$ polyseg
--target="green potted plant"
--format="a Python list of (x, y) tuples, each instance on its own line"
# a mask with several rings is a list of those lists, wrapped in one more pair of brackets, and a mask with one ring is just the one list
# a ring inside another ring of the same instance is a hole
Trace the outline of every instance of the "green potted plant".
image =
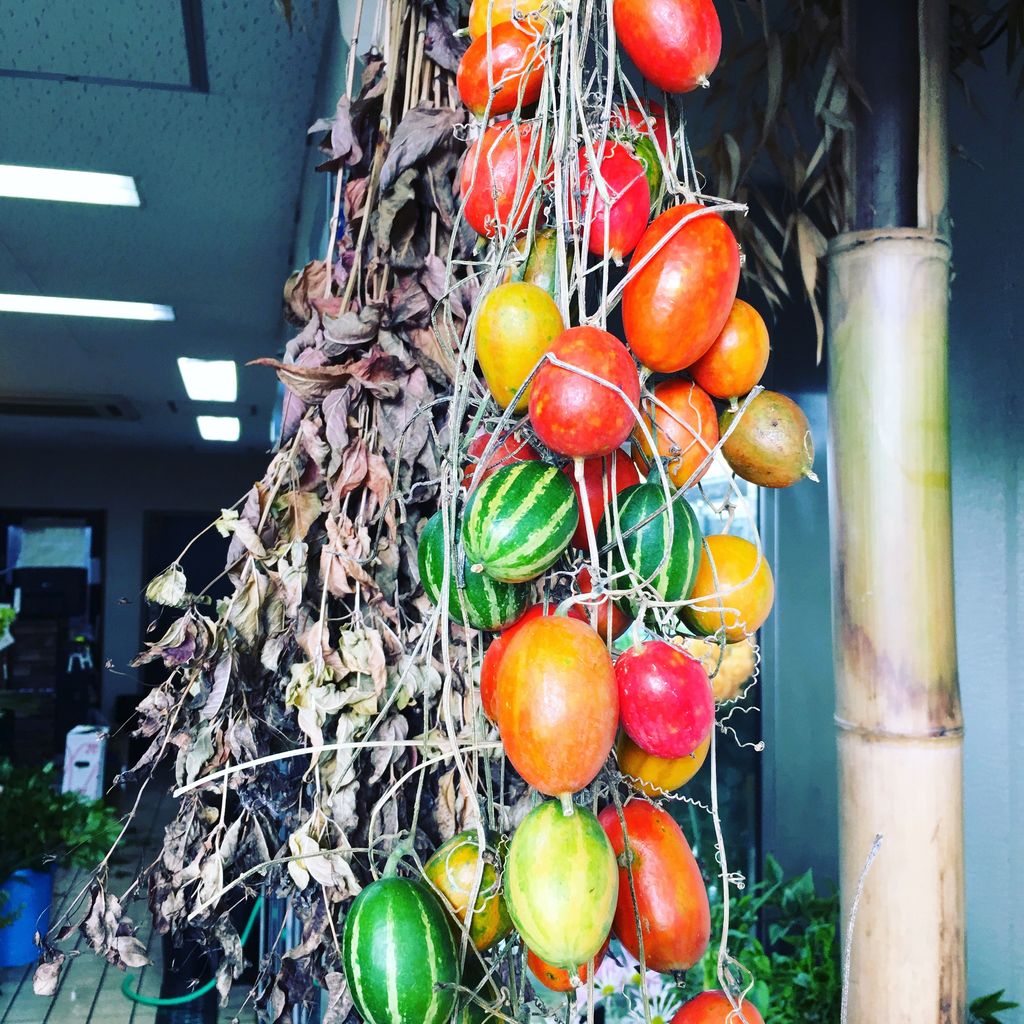
[(46, 933), (53, 888), (53, 870), (57, 864), (76, 864), (90, 868), (106, 853), (120, 831), (118, 817), (100, 801), (86, 801), (76, 794), (60, 792), (54, 764), (38, 769), (16, 767), (4, 758), (0, 762), (0, 872), (0, 967), (22, 966), (36, 959), (35, 932)]

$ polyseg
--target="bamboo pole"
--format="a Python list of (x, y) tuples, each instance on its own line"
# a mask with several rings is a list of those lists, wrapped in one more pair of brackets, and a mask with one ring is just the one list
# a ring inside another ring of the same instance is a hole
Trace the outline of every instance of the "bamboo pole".
[(857, 109), (847, 165), (851, 183), (848, 208), (852, 229), (830, 245), (828, 285), (829, 323), (830, 484), (836, 700), (840, 786), (840, 883), (844, 920), (848, 920), (875, 836), (883, 835), (881, 850), (863, 884), (854, 928), (844, 952), (850, 959), (848, 1018), (850, 1024), (963, 1024), (966, 1014), (962, 780), (963, 727), (957, 678), (953, 593), (947, 368), (949, 249), (946, 212), (948, 185), (948, 4), (941, 0), (845, 0), (845, 23), (852, 64), (869, 102)]
[(850, 1016), (851, 1024), (958, 1024), (964, 1020), (965, 989), (962, 830), (962, 723), (957, 680), (953, 602), (947, 396), (948, 243), (935, 233), (911, 228), (848, 233), (837, 238), (830, 249), (830, 499), (832, 515), (834, 629), (840, 783), (841, 883), (845, 920), (875, 834), (883, 834), (883, 847), (864, 886), (851, 947)]

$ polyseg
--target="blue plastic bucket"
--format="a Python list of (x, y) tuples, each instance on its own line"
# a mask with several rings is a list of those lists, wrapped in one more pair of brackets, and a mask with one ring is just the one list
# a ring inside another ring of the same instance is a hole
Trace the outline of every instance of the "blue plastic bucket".
[(0, 901), (0, 920), (6, 920), (17, 914), (16, 919), (5, 927), (0, 927), (0, 968), (24, 966), (37, 960), (39, 951), (34, 942), (35, 932), (45, 933), (48, 927), (53, 891), (53, 872), (40, 872), (32, 870), (20, 870), (11, 875), (0, 888), (6, 898)]

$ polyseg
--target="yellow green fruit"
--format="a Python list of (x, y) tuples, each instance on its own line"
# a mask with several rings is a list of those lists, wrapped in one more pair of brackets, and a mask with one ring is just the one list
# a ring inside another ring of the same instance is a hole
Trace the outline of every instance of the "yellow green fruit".
[[(465, 923), (481, 860), (477, 831), (467, 830), (456, 835), (440, 846), (425, 864), (424, 874), (444, 897), (449, 907), (460, 922)], [(513, 927), (501, 891), (500, 881), (494, 865), (485, 855), (469, 930), (474, 946), (479, 950), (486, 950), (509, 933)]]
[[(562, 317), (553, 299), (542, 287), (525, 282), (511, 282), (497, 286), (482, 302), (476, 325), (476, 355), (488, 386), (497, 403), (503, 409), (512, 404), (517, 392), (541, 358), (564, 329)], [(527, 388), (515, 406), (515, 412), (526, 411), (531, 388)]]

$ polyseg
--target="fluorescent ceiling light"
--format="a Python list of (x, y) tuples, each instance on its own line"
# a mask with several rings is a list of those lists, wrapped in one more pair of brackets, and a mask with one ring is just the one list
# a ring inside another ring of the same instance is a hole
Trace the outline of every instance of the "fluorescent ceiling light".
[(139, 207), (140, 201), (134, 178), (128, 176), (106, 173), (0, 164), (0, 195), (5, 197), (105, 205)]
[(236, 402), (237, 397), (237, 378), (235, 362), (230, 360), (209, 360), (183, 357), (179, 357), (177, 361), (179, 369), (188, 397), (194, 401)]
[(173, 321), (175, 317), (173, 307), (149, 303), (18, 294), (0, 294), (0, 312), (7, 312), (92, 317), (149, 321)]
[(234, 442), (239, 440), (240, 434), (240, 421), (237, 417), (227, 416), (213, 416), (201, 415), (196, 417), (199, 433), (204, 440), (213, 441), (225, 441)]

